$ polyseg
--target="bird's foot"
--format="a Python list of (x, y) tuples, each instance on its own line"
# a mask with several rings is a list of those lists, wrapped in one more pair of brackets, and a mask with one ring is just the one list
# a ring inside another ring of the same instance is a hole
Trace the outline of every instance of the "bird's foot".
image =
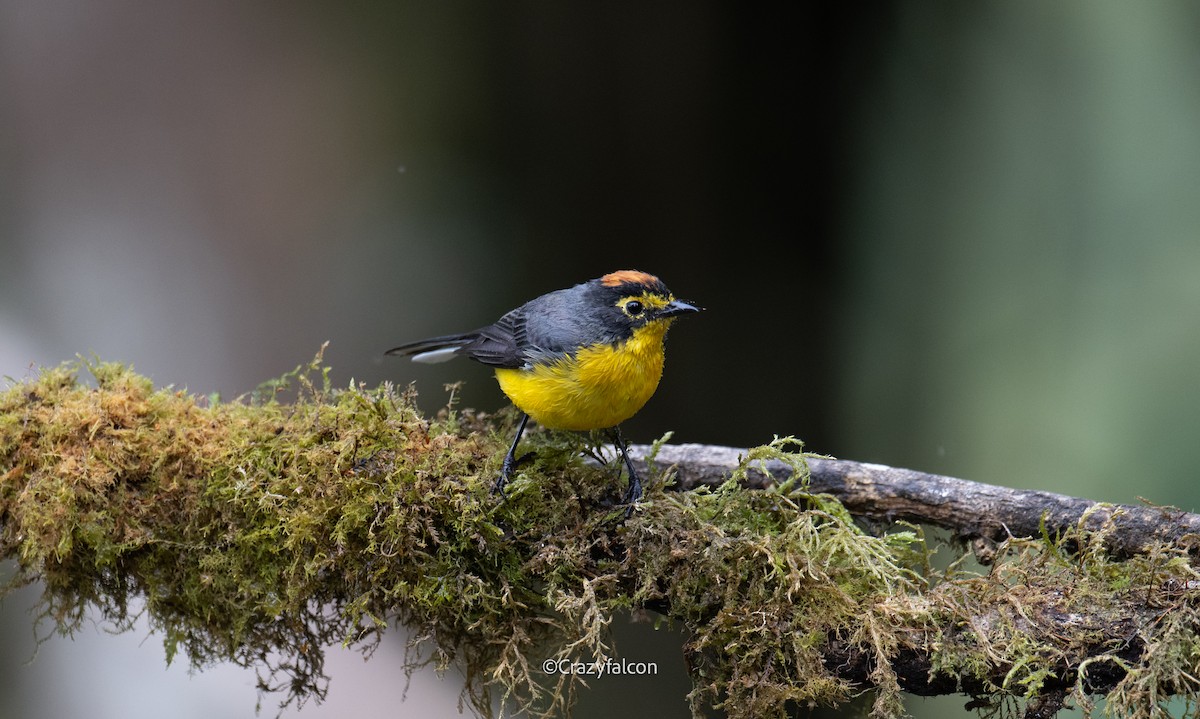
[(512, 453), (506, 454), (502, 464), (501, 472), (493, 485), (492, 490), (492, 494), (499, 494), (502, 498), (506, 498), (505, 488), (512, 478), (517, 466), (525, 462), (533, 456), (533, 452), (528, 452), (516, 458)]

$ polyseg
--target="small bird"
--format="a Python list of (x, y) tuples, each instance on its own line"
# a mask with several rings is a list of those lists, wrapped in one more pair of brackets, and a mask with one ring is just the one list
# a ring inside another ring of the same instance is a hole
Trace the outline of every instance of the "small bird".
[(414, 362), (437, 363), (462, 355), (492, 367), (501, 389), (523, 414), (492, 491), (502, 494), (514, 471), (518, 444), (530, 417), (546, 428), (575, 431), (608, 430), (628, 470), (627, 515), (642, 494), (642, 485), (631, 462), (618, 425), (641, 410), (659, 385), (664, 361), (664, 338), (676, 317), (701, 310), (694, 304), (677, 299), (656, 276), (636, 270), (620, 270), (575, 286), (542, 295), (505, 314), (493, 324), (471, 332), (436, 337), (391, 348), (386, 355), (411, 356)]

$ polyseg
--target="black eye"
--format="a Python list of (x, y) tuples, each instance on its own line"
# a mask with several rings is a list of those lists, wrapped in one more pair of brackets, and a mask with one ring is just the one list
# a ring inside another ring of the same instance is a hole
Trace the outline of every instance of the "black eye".
[(634, 300), (626, 303), (624, 306), (626, 313), (633, 318), (642, 314), (644, 308), (641, 302)]

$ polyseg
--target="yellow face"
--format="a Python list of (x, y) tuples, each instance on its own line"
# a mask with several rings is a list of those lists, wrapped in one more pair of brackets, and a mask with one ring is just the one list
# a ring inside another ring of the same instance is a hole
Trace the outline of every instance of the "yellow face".
[[(674, 300), (674, 297), (669, 295), (665, 296), (657, 293), (646, 292), (641, 294), (622, 297), (617, 301), (616, 305), (624, 314), (627, 318), (636, 323), (644, 322), (646, 317), (651, 315), (657, 310), (661, 310)], [(671, 318), (665, 318), (668, 323)]]

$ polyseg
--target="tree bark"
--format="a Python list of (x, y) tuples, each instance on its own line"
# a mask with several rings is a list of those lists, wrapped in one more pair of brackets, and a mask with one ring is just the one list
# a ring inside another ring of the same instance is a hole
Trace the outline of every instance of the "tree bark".
[[(998, 542), (1008, 537), (1040, 537), (1044, 531), (1053, 537), (1078, 526), (1097, 532), (1111, 520), (1116, 529), (1106, 539), (1106, 547), (1116, 558), (1131, 556), (1158, 542), (1183, 543), (1193, 548), (1200, 535), (1200, 515), (1173, 508), (1102, 503), (1052, 492), (1009, 488), (877, 464), (818, 457), (807, 458), (811, 474), (810, 491), (833, 495), (854, 515), (877, 521), (902, 521), (939, 526), (966, 540), (984, 539)], [(718, 445), (682, 444), (661, 446), (654, 463), (661, 467), (673, 467), (677, 474), (676, 490), (689, 490), (703, 485), (718, 486), (726, 480), (746, 450)], [(775, 459), (758, 463), (759, 470), (750, 472), (748, 485), (760, 489), (791, 476), (791, 467)], [(632, 445), (628, 448), (635, 465), (644, 470), (650, 445)]]

